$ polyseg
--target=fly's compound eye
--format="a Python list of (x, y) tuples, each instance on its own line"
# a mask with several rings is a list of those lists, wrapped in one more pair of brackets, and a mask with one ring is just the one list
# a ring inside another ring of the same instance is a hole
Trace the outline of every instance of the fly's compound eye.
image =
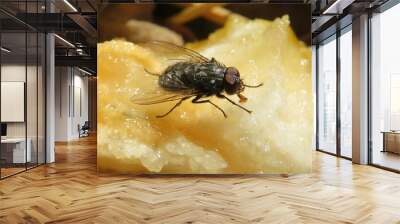
[(240, 76), (239, 72), (236, 68), (232, 67), (228, 67), (225, 74), (225, 80), (228, 84), (233, 85), (238, 82), (240, 82)]
[(225, 73), (225, 77), (224, 77), (226, 85), (225, 86), (225, 91), (229, 94), (234, 94), (240, 91), (241, 87), (241, 83), (239, 71), (236, 68), (232, 67), (228, 67)]

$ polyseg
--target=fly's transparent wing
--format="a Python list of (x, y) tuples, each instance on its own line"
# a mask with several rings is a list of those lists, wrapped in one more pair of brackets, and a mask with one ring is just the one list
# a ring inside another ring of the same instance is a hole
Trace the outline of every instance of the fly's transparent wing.
[(152, 50), (157, 53), (159, 53), (166, 56), (169, 60), (174, 61), (189, 61), (197, 63), (203, 63), (211, 61), (208, 58), (193, 50), (167, 42), (157, 41), (150, 41), (152, 42), (148, 42), (140, 44), (141, 46), (146, 47)]
[(193, 91), (179, 91), (171, 92), (163, 91), (159, 91), (155, 93), (150, 93), (139, 96), (131, 97), (131, 102), (135, 104), (142, 105), (149, 105), (156, 104), (173, 101), (179, 100), (186, 97), (194, 96), (198, 95), (198, 93)]
[[(186, 86), (178, 76), (171, 75), (169, 76), (165, 76), (160, 80), (163, 84), (164, 90), (160, 89), (153, 93), (146, 93), (132, 97), (131, 98), (131, 102), (135, 104), (142, 105), (150, 105), (179, 100), (192, 96), (196, 96), (199, 94), (191, 88)], [(210, 60), (193, 50), (180, 46), (171, 43), (159, 41), (153, 41), (140, 44), (143, 47), (145, 47), (151, 50), (155, 53), (170, 60), (175, 63), (181, 61), (189, 61), (195, 63), (202, 63), (209, 62)], [(150, 71), (145, 70), (148, 74), (158, 76), (158, 75)]]

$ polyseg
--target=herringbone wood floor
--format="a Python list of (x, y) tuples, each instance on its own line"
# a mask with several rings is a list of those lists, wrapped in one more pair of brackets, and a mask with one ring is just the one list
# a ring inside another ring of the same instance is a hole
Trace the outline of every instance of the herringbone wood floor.
[(96, 171), (96, 143), (93, 137), (79, 141), (57, 145), (57, 163), (40, 167), (7, 179), (0, 181), (0, 223), (172, 223), (323, 223), (400, 223), (400, 175), (381, 170), (373, 167), (353, 165), (348, 161), (320, 153), (315, 153), (313, 173), (286, 177), (273, 175), (257, 176), (136, 176), (98, 175)]

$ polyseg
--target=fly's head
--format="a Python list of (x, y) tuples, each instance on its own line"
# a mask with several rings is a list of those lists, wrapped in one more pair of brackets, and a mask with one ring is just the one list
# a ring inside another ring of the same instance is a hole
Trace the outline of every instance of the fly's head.
[(241, 103), (242, 102), (246, 102), (247, 98), (240, 93), (244, 91), (245, 86), (243, 82), (240, 78), (240, 74), (238, 70), (234, 67), (228, 67), (225, 72), (224, 77), (224, 84), (225, 82), (224, 88), (226, 93), (230, 95), (234, 95), (235, 93), (239, 98)]
[(228, 67), (225, 72), (224, 77), (224, 88), (227, 94), (228, 93), (230, 95), (236, 94), (240, 92), (243, 88), (243, 83), (241, 79), (240, 78), (240, 74), (238, 70), (234, 67)]
[(245, 87), (253, 88), (257, 88), (262, 86), (263, 84), (261, 83), (257, 85), (248, 85), (244, 83), (242, 79), (240, 79), (240, 74), (238, 70), (234, 67), (228, 67), (225, 72), (224, 77), (224, 89), (227, 94), (231, 95), (236, 94), (239, 98), (241, 103), (246, 102), (247, 98), (240, 93), (244, 91)]

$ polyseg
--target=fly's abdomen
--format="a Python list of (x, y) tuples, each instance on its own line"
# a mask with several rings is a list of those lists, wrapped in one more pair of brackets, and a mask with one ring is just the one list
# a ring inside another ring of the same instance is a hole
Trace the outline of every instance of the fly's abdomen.
[(226, 68), (212, 61), (209, 63), (197, 63), (185, 62), (177, 63), (167, 68), (164, 73), (160, 76), (159, 81), (160, 86), (166, 89), (171, 90), (175, 90), (192, 89), (205, 94), (211, 94), (223, 91), (223, 83), (224, 73)]
[(167, 89), (168, 90), (176, 90), (193, 89), (193, 87), (189, 81), (187, 81), (187, 74), (193, 73), (194, 71), (193, 63), (183, 62), (181, 63), (177, 63), (168, 67), (159, 78), (159, 85), (163, 88)]

